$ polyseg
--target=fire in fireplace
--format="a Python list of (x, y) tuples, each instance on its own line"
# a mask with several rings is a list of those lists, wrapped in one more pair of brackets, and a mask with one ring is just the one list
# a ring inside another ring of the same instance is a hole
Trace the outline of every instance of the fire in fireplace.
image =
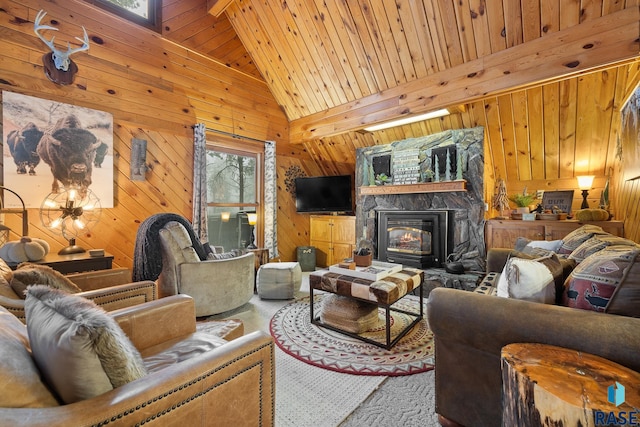
[(419, 268), (436, 267), (441, 267), (453, 248), (453, 226), (454, 212), (450, 210), (404, 211), (394, 210), (382, 210), (377, 212), (377, 241), (378, 259), (387, 262), (400, 263), (405, 265)]

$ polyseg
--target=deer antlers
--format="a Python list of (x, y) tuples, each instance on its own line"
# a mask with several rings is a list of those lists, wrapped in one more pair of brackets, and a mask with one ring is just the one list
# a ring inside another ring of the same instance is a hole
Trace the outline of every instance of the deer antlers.
[(77, 41), (83, 42), (82, 46), (75, 48), (71, 48), (71, 46), (68, 42), (66, 52), (56, 49), (54, 43), (55, 35), (49, 40), (46, 39), (38, 32), (42, 30), (51, 30), (58, 31), (57, 28), (47, 25), (42, 25), (41, 22), (46, 14), (45, 10), (40, 10), (38, 13), (34, 22), (34, 33), (52, 50), (52, 57), (56, 69), (67, 72), (71, 61), (69, 57), (71, 54), (89, 49), (89, 41), (87, 33), (84, 27), (83, 28), (84, 38), (75, 37)]

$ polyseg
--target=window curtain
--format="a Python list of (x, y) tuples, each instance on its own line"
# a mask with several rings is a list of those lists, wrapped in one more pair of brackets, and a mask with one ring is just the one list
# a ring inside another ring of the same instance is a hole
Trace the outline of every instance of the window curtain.
[(274, 258), (279, 256), (278, 252), (277, 231), (277, 198), (276, 159), (275, 141), (265, 141), (264, 168), (265, 169), (264, 184), (264, 247), (269, 249), (270, 257)]
[(200, 123), (194, 126), (194, 141), (193, 194), (193, 215), (192, 223), (194, 231), (202, 243), (208, 243), (207, 215), (207, 199), (206, 176), (206, 137), (205, 133), (206, 129), (204, 124)]

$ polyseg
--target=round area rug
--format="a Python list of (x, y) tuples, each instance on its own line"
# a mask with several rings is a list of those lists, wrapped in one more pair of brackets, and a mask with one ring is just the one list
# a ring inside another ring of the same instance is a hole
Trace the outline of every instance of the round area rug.
[[(340, 372), (359, 375), (374, 375), (395, 376), (408, 375), (433, 369), (434, 359), (433, 335), (427, 324), (426, 317), (420, 322), (391, 349), (387, 350), (340, 333), (311, 323), (310, 316), (309, 297), (305, 297), (283, 307), (271, 318), (270, 331), (277, 344), (283, 351), (300, 360), (319, 367)], [(384, 311), (379, 309), (378, 327), (365, 333), (368, 337), (381, 342), (385, 341), (384, 320)], [(410, 316), (392, 311), (392, 338), (403, 327), (411, 322)], [(396, 303), (394, 307), (411, 312), (417, 312), (419, 301), (417, 297), (407, 296)], [(320, 313), (324, 294), (315, 295), (315, 304), (314, 313)]]

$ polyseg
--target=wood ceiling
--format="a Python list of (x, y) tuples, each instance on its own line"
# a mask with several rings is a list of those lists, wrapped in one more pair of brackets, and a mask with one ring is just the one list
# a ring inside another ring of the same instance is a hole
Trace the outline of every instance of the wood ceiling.
[[(638, 14), (638, 0), (510, 0), (496, 1), (474, 0), (400, 0), (392, 1), (370, 0), (348, 1), (303, 0), (291, 1), (209, 0), (210, 11), (227, 17), (242, 43), (292, 124), (292, 139), (297, 140), (326, 136), (361, 127), (363, 123), (384, 121), (393, 116), (423, 112), (441, 106), (452, 106), (457, 101), (478, 99), (490, 92), (502, 91), (603, 65), (637, 56)], [(580, 64), (553, 63), (565, 59), (563, 52)], [(591, 60), (580, 57), (585, 49), (590, 50)], [(448, 93), (453, 89), (464, 92), (454, 96)], [(475, 79), (465, 82), (471, 73)]]

